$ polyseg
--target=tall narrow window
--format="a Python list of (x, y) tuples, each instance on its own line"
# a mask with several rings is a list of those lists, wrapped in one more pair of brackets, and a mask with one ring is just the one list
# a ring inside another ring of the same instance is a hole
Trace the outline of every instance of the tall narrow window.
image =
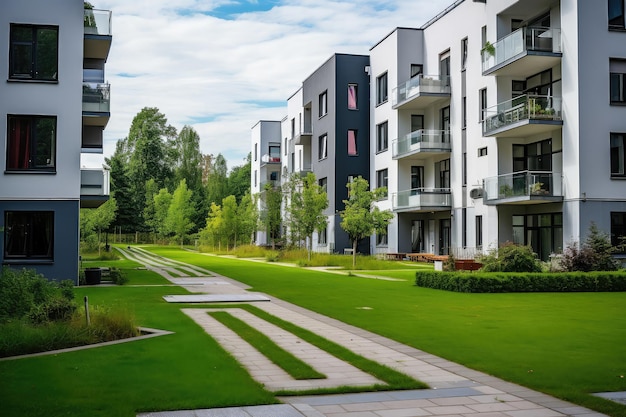
[(462, 128), (465, 129), (467, 125), (467, 102), (466, 97), (462, 97), (462, 107)]
[(424, 179), (424, 166), (411, 166), (411, 188), (412, 194), (419, 193), (420, 189), (424, 187), (423, 179)]
[(484, 113), (487, 108), (487, 88), (484, 88), (479, 90), (479, 122), (483, 121), (485, 116)]
[(258, 159), (258, 143), (255, 143), (254, 146), (254, 160), (257, 161)]
[(462, 245), (464, 248), (467, 247), (467, 208), (462, 208)]
[(450, 51), (448, 50), (440, 55), (439, 68), (439, 75), (441, 80), (444, 85), (450, 85)]
[(357, 84), (349, 84), (348, 87), (348, 109), (353, 110), (359, 109), (358, 108), (357, 103), (358, 105), (357, 98), (358, 88)]
[(8, 115), (7, 165), (7, 170), (28, 170), (51, 171), (55, 171), (56, 141), (56, 117), (50, 116), (26, 116)]
[(327, 150), (327, 135), (325, 134), (321, 136), (320, 136), (318, 140), (318, 159), (323, 159), (327, 158), (328, 155)]
[(384, 151), (388, 149), (388, 123), (386, 120), (385, 122), (378, 124), (376, 130), (376, 141), (377, 147), (375, 151), (380, 152)]
[(48, 211), (6, 211), (4, 220), (5, 224), (4, 233), (4, 257), (6, 260), (13, 259), (53, 259), (54, 223), (54, 212)]
[(626, 59), (610, 59), (610, 103), (615, 104), (622, 105), (626, 104)]
[(467, 154), (465, 151), (462, 156), (462, 164), (463, 180), (462, 185), (465, 186), (467, 185)]
[(377, 179), (376, 187), (379, 188), (385, 187), (386, 189), (388, 186), (388, 169), (384, 169), (376, 171)]
[(608, 0), (608, 26), (610, 30), (625, 30), (625, 13), (624, 0)]
[(39, 26), (33, 25), (11, 24), (10, 31), (9, 74), (9, 79), (15, 80), (24, 79), (47, 81), (54, 81), (58, 80), (58, 26)]
[(615, 247), (622, 248), (621, 252), (624, 252), (623, 246), (624, 240), (626, 237), (626, 212), (610, 212), (611, 220), (611, 244)]
[(435, 169), (437, 173), (435, 184), (436, 188), (443, 188), (445, 189), (450, 188), (450, 159), (446, 159), (439, 162), (435, 163)]
[(386, 226), (385, 231), (386, 232), (381, 233), (377, 232), (376, 235), (376, 245), (379, 246), (387, 246), (388, 244), (388, 226)]
[(377, 76), (376, 83), (376, 105), (380, 105), (388, 100), (388, 81), (387, 74), (386, 72), (378, 77)]
[(254, 170), (254, 185), (256, 188), (257, 184), (257, 170)]
[(296, 133), (295, 124), (295, 118), (292, 118), (291, 121), (291, 136), (292, 140), (294, 138)]
[(611, 177), (626, 177), (626, 134), (622, 133), (612, 133), (610, 137), (610, 155), (611, 173)]
[(321, 245), (326, 245), (327, 243), (327, 227), (326, 227), (320, 231), (318, 231), (318, 244)]
[(475, 228), (476, 226), (475, 237), (476, 237), (475, 244), (476, 248), (478, 249), (482, 248), (483, 242), (483, 227), (482, 216), (476, 216), (475, 221)]
[(349, 156), (357, 156), (358, 154), (357, 143), (357, 131), (351, 129), (347, 131), (347, 152)]
[(440, 129), (443, 131), (449, 131), (450, 129), (450, 108), (451, 107), (447, 106), (440, 110)]
[(466, 67), (468, 52), (468, 38), (464, 38), (461, 42), (461, 68), (463, 71)]
[(319, 116), (320, 118), (328, 113), (328, 108), (327, 91), (325, 91), (319, 95)]
[(287, 143), (288, 139), (286, 137), (284, 140), (284, 155), (287, 155)]

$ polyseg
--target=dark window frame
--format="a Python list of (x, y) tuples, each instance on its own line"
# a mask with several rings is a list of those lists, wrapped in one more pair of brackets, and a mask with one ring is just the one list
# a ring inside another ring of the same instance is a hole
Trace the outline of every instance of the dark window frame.
[(611, 31), (626, 31), (626, 4), (625, 0), (608, 0), (608, 29)]
[(376, 125), (376, 152), (378, 153), (383, 152), (388, 150), (388, 121), (383, 122)]
[(609, 75), (609, 95), (611, 105), (615, 105), (622, 106), (626, 105), (626, 59), (612, 58), (610, 60), (610, 67), (611, 67)]
[(328, 90), (323, 91), (325, 92), (320, 93), (319, 98), (319, 118), (321, 118), (328, 114)]
[[(348, 96), (347, 105), (348, 110), (358, 110), (358, 84), (354, 83), (349, 83), (348, 85), (347, 92)], [(351, 90), (354, 90), (354, 106), (351, 106), (350, 96), (351, 94)]]
[(385, 72), (376, 78), (376, 106), (383, 104), (388, 101), (388, 74), (389, 73)]
[[(42, 25), (11, 23), (10, 27), (8, 80), (13, 81), (30, 81), (58, 83), (59, 61), (59, 26), (53, 25)], [(43, 69), (43, 65), (40, 61), (44, 59), (43, 53), (40, 53), (43, 41), (39, 39), (39, 33), (44, 30), (51, 30), (57, 33), (54, 45), (54, 61), (51, 75), (40, 75)], [(28, 73), (24, 71), (19, 71), (18, 67), (20, 62), (19, 51), (25, 52), (29, 49), (29, 57), (25, 58), (31, 62), (24, 65), (24, 69), (30, 67)], [(31, 38), (29, 41), (16, 39), (18, 30), (28, 28), (31, 30)]]
[[(55, 173), (57, 160), (56, 155), (58, 141), (57, 138), (57, 116), (38, 115), (9, 114), (7, 117), (7, 139), (6, 162), (6, 172), (16, 173), (23, 172), (42, 172)], [(45, 137), (43, 137), (51, 132), (42, 132), (39, 123), (47, 120), (52, 122), (52, 132), (51, 143), (44, 145)], [(46, 163), (42, 163), (37, 161), (40, 157), (46, 157)], [(47, 146), (48, 153), (43, 153)]]
[[(611, 178), (626, 178), (626, 133), (619, 133), (611, 132), (610, 137), (610, 172)], [(621, 146), (614, 146), (614, 144), (621, 139)], [(615, 148), (618, 151), (614, 151)], [(621, 154), (619, 153), (621, 148)]]
[(626, 212), (610, 212), (610, 220), (611, 226), (610, 233), (611, 245), (616, 248), (618, 248), (620, 254), (626, 253), (626, 246), (623, 245), (624, 242), (622, 238), (626, 237)]
[[(347, 132), (347, 155), (353, 157), (357, 156), (359, 155), (358, 150), (359, 150), (358, 141), (358, 130), (356, 129), (348, 129)], [(351, 141), (352, 143), (351, 132), (354, 139), (353, 142), (354, 147), (354, 151), (352, 153), (351, 150)]]
[(384, 197), (388, 197), (388, 168), (383, 168), (385, 169), (377, 170), (376, 173), (376, 188), (380, 188), (385, 187), (387, 191)]
[[(41, 211), (25, 210), (8, 210), (4, 212), (4, 240), (3, 255), (5, 261), (54, 261), (54, 231), (55, 215), (54, 211), (46, 210)], [(45, 237), (41, 234), (49, 234)], [(12, 250), (13, 245), (16, 249)], [(17, 219), (13, 219), (14, 215)], [(21, 251), (17, 252), (21, 247)]]
[(328, 136), (325, 132), (325, 134), (320, 135), (318, 139), (318, 159), (321, 160), (326, 159), (328, 156)]

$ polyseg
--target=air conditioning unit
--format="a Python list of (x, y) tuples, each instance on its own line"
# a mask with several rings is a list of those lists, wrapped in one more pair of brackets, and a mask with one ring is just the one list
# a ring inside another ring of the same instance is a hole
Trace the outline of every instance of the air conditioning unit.
[(484, 190), (481, 188), (475, 188), (470, 190), (470, 196), (472, 199), (476, 199), (483, 198)]

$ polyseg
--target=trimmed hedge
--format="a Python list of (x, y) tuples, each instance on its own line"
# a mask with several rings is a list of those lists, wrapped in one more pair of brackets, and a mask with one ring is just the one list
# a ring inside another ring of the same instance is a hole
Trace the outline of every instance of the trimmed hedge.
[(607, 271), (589, 272), (549, 273), (487, 273), (475, 272), (471, 273), (455, 272), (423, 271), (416, 271), (416, 286), (459, 292), (474, 293), (532, 292), (609, 292), (626, 291), (626, 272)]

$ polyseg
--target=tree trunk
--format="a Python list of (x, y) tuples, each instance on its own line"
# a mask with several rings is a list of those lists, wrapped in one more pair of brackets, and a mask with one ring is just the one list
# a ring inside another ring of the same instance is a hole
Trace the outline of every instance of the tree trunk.
[(309, 263), (311, 261), (312, 243), (312, 233), (311, 236), (308, 237), (309, 241), (307, 246), (308, 250), (308, 259)]
[(356, 260), (357, 242), (359, 242), (355, 239), (354, 241), (353, 239), (353, 252), (352, 254), (353, 258), (353, 262), (352, 264), (354, 270), (356, 266)]

